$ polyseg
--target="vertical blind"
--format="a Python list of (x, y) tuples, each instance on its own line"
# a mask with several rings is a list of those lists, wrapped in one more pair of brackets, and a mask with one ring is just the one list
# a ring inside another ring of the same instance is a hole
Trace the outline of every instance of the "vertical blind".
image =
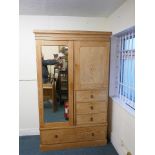
[(132, 29), (132, 31), (121, 34), (119, 37), (119, 57), (119, 94), (120, 99), (124, 102), (129, 106), (134, 109), (135, 109), (135, 33)]

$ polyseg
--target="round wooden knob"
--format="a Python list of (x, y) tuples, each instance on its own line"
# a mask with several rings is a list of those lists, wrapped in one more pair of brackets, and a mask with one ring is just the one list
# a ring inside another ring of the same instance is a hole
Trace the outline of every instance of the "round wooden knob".
[(94, 98), (94, 95), (90, 95), (90, 98)]
[(93, 136), (96, 134), (92, 133), (92, 137)]
[(90, 121), (93, 121), (93, 117), (92, 118), (91, 116)]
[(58, 135), (53, 136), (56, 138), (58, 138)]
[(92, 107), (94, 106), (89, 107), (91, 108), (91, 110), (95, 109)]

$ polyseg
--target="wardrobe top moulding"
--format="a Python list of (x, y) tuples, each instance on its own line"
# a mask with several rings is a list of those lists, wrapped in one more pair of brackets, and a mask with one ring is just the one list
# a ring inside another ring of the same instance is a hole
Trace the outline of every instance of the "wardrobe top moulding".
[(100, 41), (98, 40), (104, 41), (108, 41), (109, 43), (110, 39), (110, 36), (113, 34), (110, 32), (94, 31), (77, 31), (61, 30), (63, 31), (57, 30), (36, 30), (32, 31), (35, 33), (35, 39), (38, 40), (67, 40), (65, 41), (70, 40), (93, 40)]

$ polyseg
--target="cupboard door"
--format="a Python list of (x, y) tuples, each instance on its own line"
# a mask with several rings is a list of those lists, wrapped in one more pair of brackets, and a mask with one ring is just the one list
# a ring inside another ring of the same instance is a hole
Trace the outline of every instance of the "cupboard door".
[(109, 59), (109, 42), (97, 41), (75, 41), (74, 44), (74, 48), (75, 72), (75, 90), (80, 90), (95, 89), (99, 89), (108, 87), (108, 79)]

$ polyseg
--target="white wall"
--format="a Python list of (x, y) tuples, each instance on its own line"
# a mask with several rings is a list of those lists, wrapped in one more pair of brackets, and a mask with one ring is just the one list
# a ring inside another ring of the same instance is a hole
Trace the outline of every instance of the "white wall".
[(124, 3), (112, 14), (107, 18), (106, 25), (106, 30), (114, 32), (112, 33), (114, 34), (126, 29), (135, 25), (135, 0), (126, 0), (125, 3)]
[(111, 121), (112, 119), (111, 130), (111, 141), (115, 148), (119, 154), (120, 155), (127, 155), (127, 152), (131, 152), (132, 154), (133, 155), (135, 154), (135, 119), (134, 115), (128, 112), (123, 106), (118, 103), (120, 102), (116, 100), (113, 100), (111, 104), (112, 108), (111, 115), (112, 113)]
[[(112, 115), (110, 120), (111, 124), (111, 141), (115, 148), (119, 154), (120, 155), (126, 155), (128, 150), (133, 155), (135, 154), (135, 134), (134, 136), (135, 128), (135, 118), (133, 114), (129, 112), (128, 113), (127, 107), (121, 105), (119, 100), (112, 100), (110, 107), (111, 107), (111, 115)], [(135, 25), (135, 10), (134, 12), (135, 5), (135, 1), (133, 0), (127, 0), (122, 6), (115, 11), (112, 15), (108, 17), (106, 25), (106, 30), (110, 30), (115, 34)], [(115, 58), (116, 54), (116, 44), (114, 44), (118, 41), (113, 36), (113, 47), (111, 47), (111, 57), (110, 76), (111, 74), (110, 81), (110, 94), (111, 96), (115, 95), (114, 87), (115, 83), (114, 78), (113, 78), (116, 73), (115, 67), (117, 63)]]
[(64, 30), (85, 30), (100, 31), (104, 30), (105, 24), (105, 18), (97, 18), (75, 17), (60, 17), (40, 16), (20, 16), (19, 20), (20, 24), (20, 66), (19, 83), (20, 87), (19, 102), (20, 118), (19, 123), (20, 135), (39, 134), (39, 119), (38, 108), (37, 87), (37, 80), (36, 65), (36, 61), (35, 40), (33, 32), (34, 29), (43, 29)]
[(20, 81), (19, 84), (19, 108), (20, 112), (19, 119), (19, 123), (20, 135), (32, 135), (39, 134), (39, 119), (38, 112), (37, 93), (37, 82), (35, 81)]

